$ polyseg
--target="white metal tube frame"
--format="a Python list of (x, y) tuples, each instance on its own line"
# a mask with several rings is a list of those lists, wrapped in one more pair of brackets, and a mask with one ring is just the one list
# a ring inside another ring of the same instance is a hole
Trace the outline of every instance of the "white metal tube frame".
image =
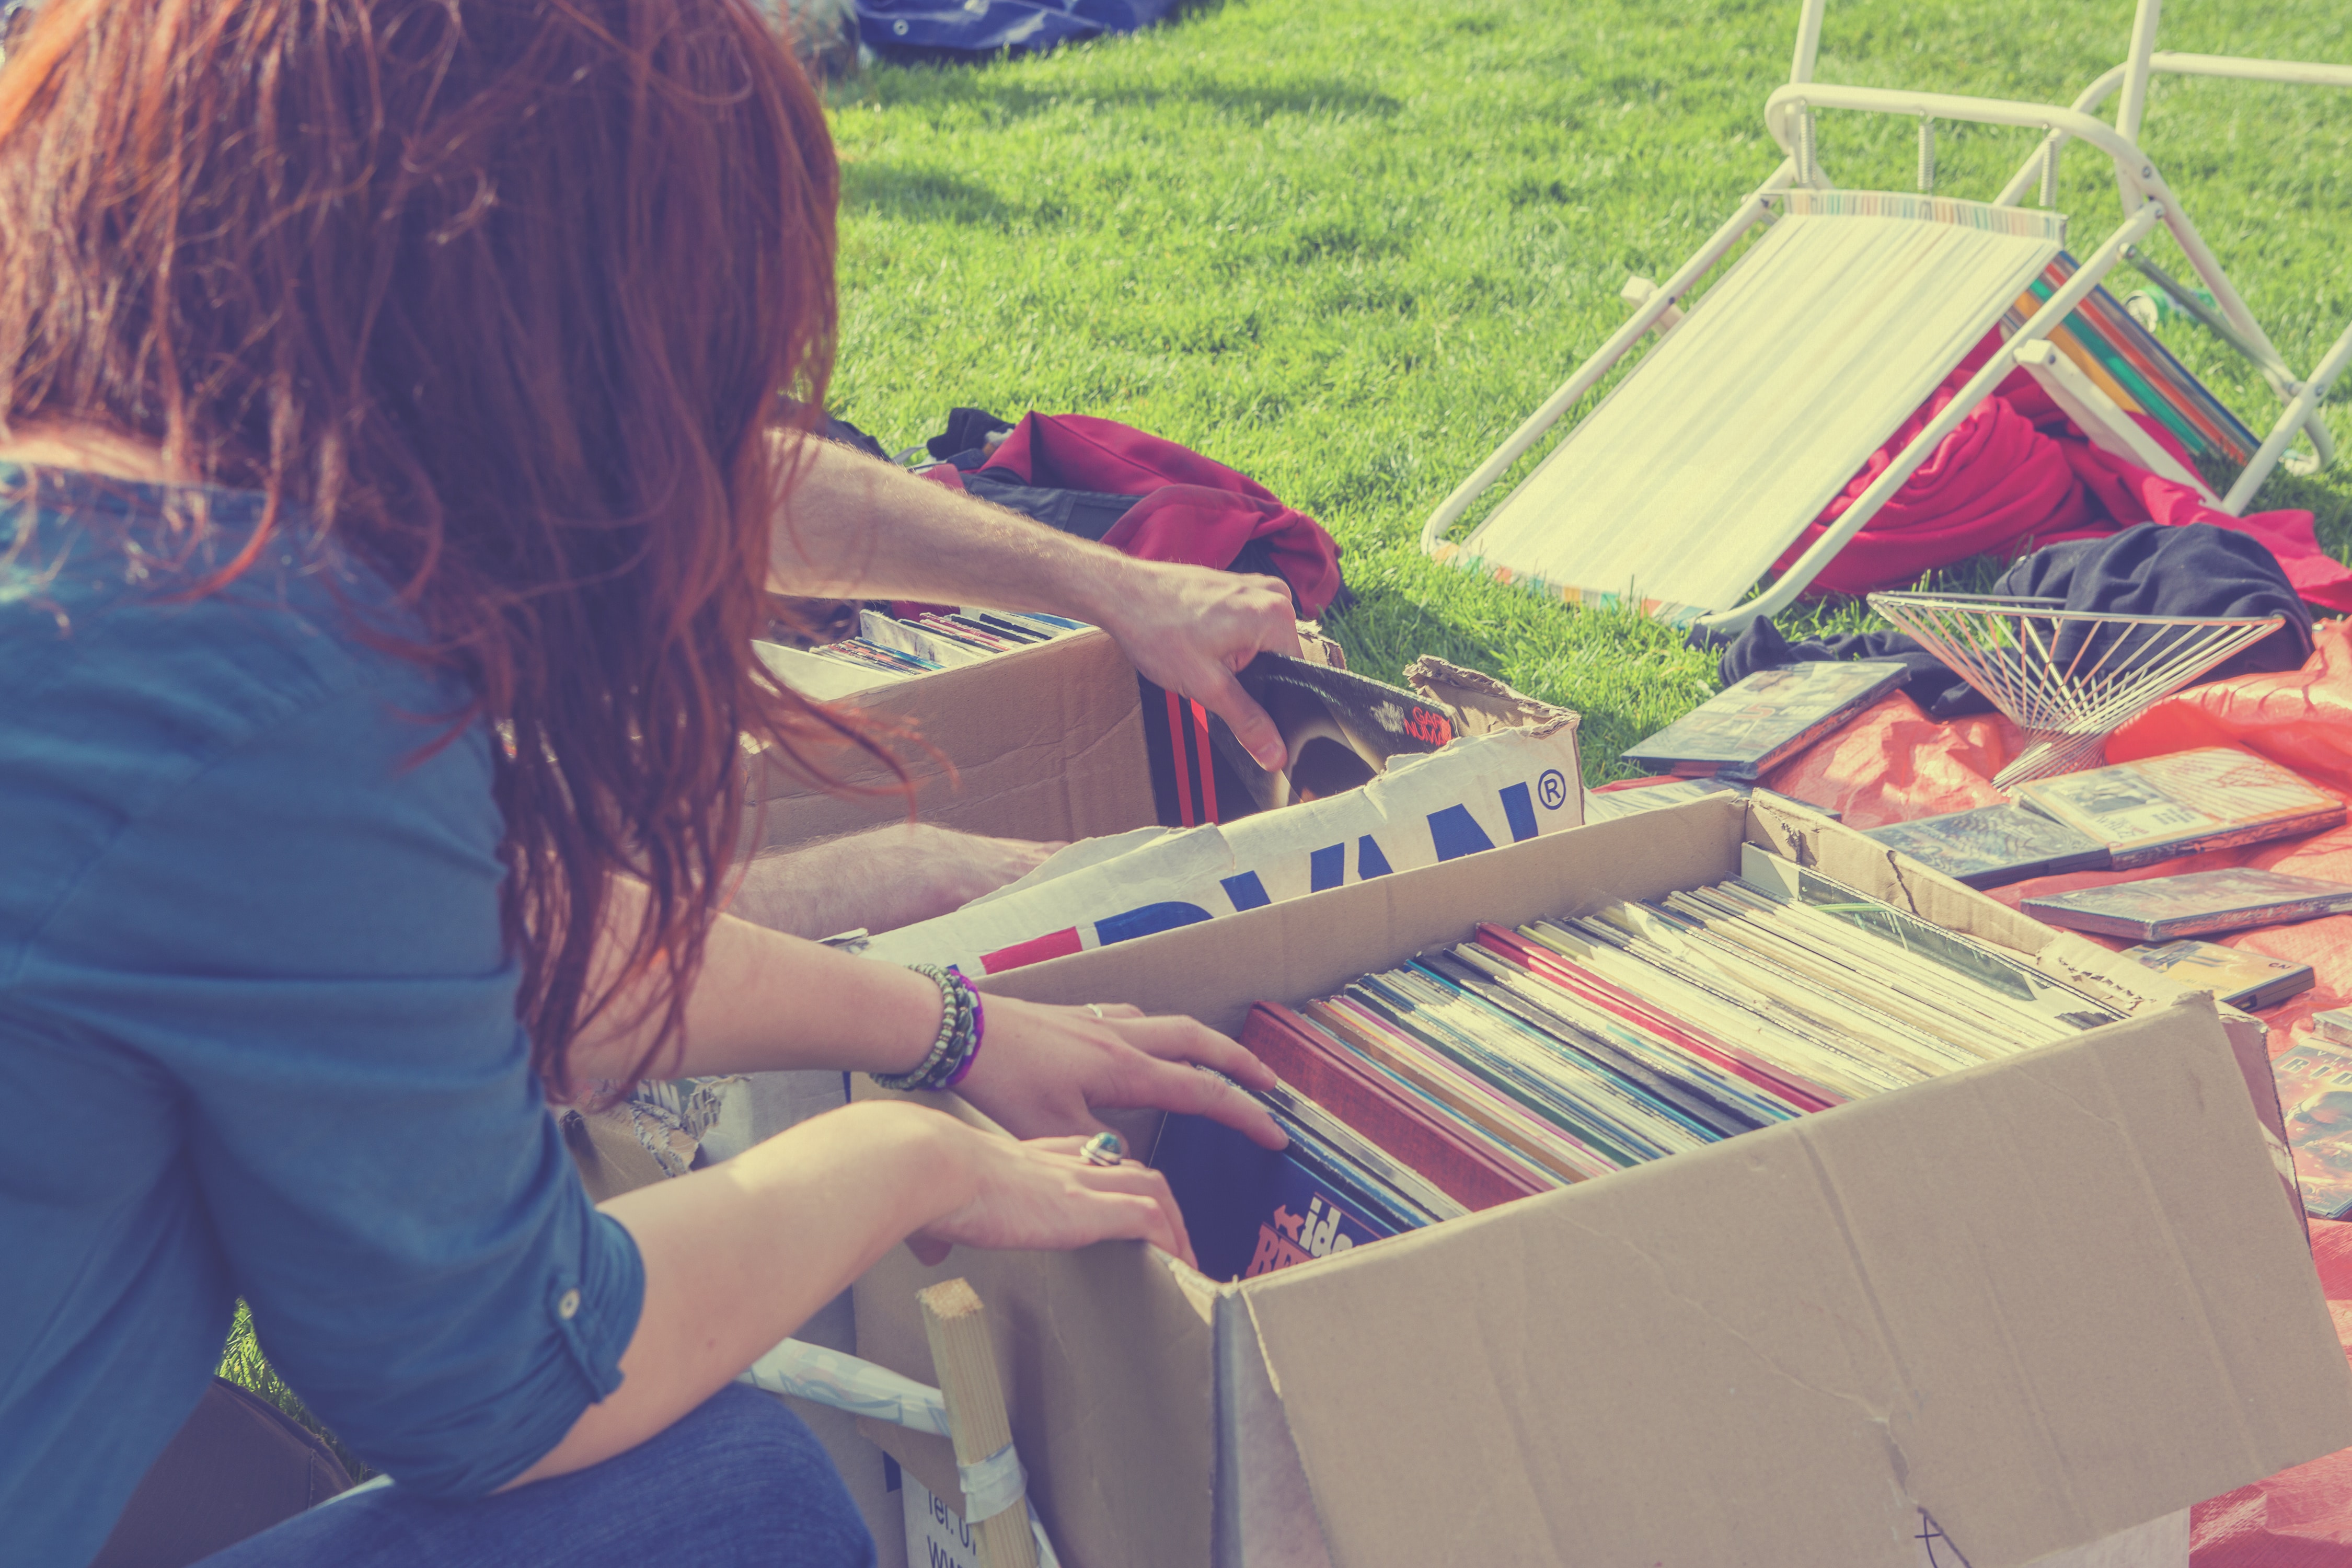
[(2016, 368), (2018, 349), (2053, 331), (2119, 259), (2124, 249), (2145, 236), (2162, 218), (2162, 204), (2152, 200), (2142, 205), (1954, 395), (1946, 407), (1901, 450), (1866, 489), (1765, 593), (1736, 607), (1698, 618), (1698, 625), (1717, 631), (1738, 632), (1755, 620), (1785, 609), (1934, 452), (1938, 445)]
[[(2250, 356), (2282, 401), (2294, 407), (2302, 385), (2228, 279), (2220, 263), (2177, 203), (2168, 204), (2168, 224), (2200, 279), (2212, 292), (2225, 318), (2257, 352)], [(2158, 51), (2148, 57), (2149, 72), (2284, 84), (2352, 88), (2352, 66)], [(1994, 200), (1994, 205), (2017, 205), (2042, 171), (2043, 161), (2059, 158), (2069, 137), (2067, 130), (2053, 126), (2037, 152), (2019, 168)], [(2095, 111), (2130, 76), (2129, 62), (2117, 65), (2093, 80), (2074, 100), (2072, 110), (2086, 115)], [(2298, 426), (2310, 437), (2316, 468), (2335, 462), (2335, 444), (2314, 402), (2295, 423), (2288, 426), (2289, 438)], [(2248, 465), (2257, 489), (2284, 454), (2287, 444), (2281, 441), (2268, 456)]]
[(2299, 426), (2317, 431), (2319, 402), (2352, 360), (2352, 325), (2348, 325), (2296, 394), (2263, 443), (2222, 500), (2222, 509), (2233, 515), (2240, 513), (2280, 459)]

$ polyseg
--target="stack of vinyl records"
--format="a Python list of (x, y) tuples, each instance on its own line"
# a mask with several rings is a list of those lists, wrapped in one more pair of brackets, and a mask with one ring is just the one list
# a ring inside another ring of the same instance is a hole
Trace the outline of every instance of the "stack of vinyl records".
[(989, 611), (976, 608), (906, 606), (903, 616), (867, 606), (857, 611), (857, 631), (852, 636), (803, 649), (757, 640), (752, 646), (769, 668), (803, 694), (825, 700), (976, 662), (1087, 628), (1083, 623), (1045, 614)]
[(902, 678), (949, 668), (1048, 640), (1083, 627), (1081, 623), (1052, 616), (950, 608), (893, 616), (869, 608), (859, 611), (859, 635), (807, 649), (813, 657), (859, 665), (888, 677)]
[(1512, 930), (1494, 925), (1295, 1009), (1260, 1002), (1241, 1037), (1284, 1080), (1265, 1101), (1294, 1143), (1274, 1153), (1203, 1118), (1170, 1117), (1153, 1156), (1183, 1208), (1202, 1269), (1216, 1278), (1249, 1277), (1479, 1209), (1695, 1149), (1807, 1113), (2006, 1057), (2115, 1019), (2112, 1010), (2019, 961), (1752, 848), (1739, 879)]

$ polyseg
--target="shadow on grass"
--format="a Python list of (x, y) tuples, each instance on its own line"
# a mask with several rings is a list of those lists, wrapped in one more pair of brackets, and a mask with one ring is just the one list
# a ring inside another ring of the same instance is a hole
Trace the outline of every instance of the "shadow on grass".
[(845, 211), (861, 211), (912, 221), (1002, 226), (1010, 215), (1003, 202), (987, 187), (953, 174), (881, 163), (846, 162), (843, 163), (841, 205)]
[(1324, 628), (1348, 647), (1350, 668), (1377, 679), (1401, 684), (1402, 669), (1423, 655), (1433, 655), (1459, 666), (1492, 672), (1502, 663), (1499, 646), (1406, 594), (1383, 584), (1370, 586), (1347, 611), (1324, 616)]
[(973, 62), (920, 61), (876, 71), (835, 92), (835, 104), (877, 103), (886, 109), (904, 106), (971, 107), (999, 121), (1014, 121), (1061, 110), (1081, 101), (1098, 112), (1198, 104), (1252, 123), (1284, 115), (1323, 113), (1387, 119), (1402, 110), (1402, 100), (1385, 92), (1340, 79), (1304, 77), (1275, 82), (1229, 82), (1203, 79), (1115, 84), (1097, 81), (1077, 87), (1017, 71), (1017, 62), (992, 59)]

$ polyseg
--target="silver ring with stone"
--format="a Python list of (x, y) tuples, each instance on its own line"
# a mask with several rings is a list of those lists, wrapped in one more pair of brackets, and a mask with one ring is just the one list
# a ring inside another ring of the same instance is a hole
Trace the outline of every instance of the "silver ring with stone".
[(1115, 1167), (1123, 1163), (1124, 1145), (1119, 1136), (1114, 1132), (1103, 1131), (1087, 1140), (1082, 1150), (1083, 1156), (1089, 1164), (1101, 1167)]

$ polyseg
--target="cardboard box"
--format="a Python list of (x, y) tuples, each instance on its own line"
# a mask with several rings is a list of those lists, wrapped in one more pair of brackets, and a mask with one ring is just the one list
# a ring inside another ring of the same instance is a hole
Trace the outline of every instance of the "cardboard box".
[[(1209, 742), (1208, 721), (1158, 693), (1173, 723), (1154, 726), (1153, 695), (1106, 635), (1092, 631), (954, 670), (889, 684), (857, 698), (862, 710), (914, 731), (959, 764), (961, 790), (938, 764), (922, 775), (919, 801), (924, 815), (947, 826), (1009, 837), (1079, 839), (1017, 883), (940, 918), (874, 937), (873, 954), (895, 962), (952, 964), (977, 977), (1468, 855), (1580, 825), (1583, 805), (1574, 714), (1526, 699), (1493, 679), (1424, 658), (1406, 673), (1426, 705), (1370, 681), (1361, 721), (1437, 750), (1393, 757), (1364, 785), (1263, 811)], [(870, 813), (888, 803), (870, 795), (845, 801), (805, 793), (768, 798), (787, 842), (836, 828), (844, 811)], [(1409, 706), (1435, 733), (1407, 724)], [(1167, 827), (1171, 801), (1184, 826)], [(860, 784), (877, 783), (871, 760)], [(1145, 743), (1164, 727), (1159, 752)]]
[[(887, 683), (842, 697), (835, 705), (876, 721), (916, 786), (914, 804), (920, 819), (974, 833), (1045, 841), (1099, 837), (1147, 826), (1190, 826), (1204, 821), (1232, 821), (1250, 805), (1248, 791), (1212, 766), (1206, 716), (1143, 681), (1108, 634), (1092, 629), (959, 668)], [(849, 794), (835, 795), (816, 788), (804, 773), (770, 749), (754, 760), (751, 799), (771, 805), (766, 845), (784, 847), (906, 819), (908, 806), (889, 767), (854, 750), (824, 759)], [(1524, 697), (1489, 676), (1424, 658), (1406, 671), (1408, 681), (1459, 712), (1465, 735), (1575, 725), (1575, 715)]]
[[(858, 1353), (912, 1374), (929, 1364), (913, 1293), (932, 1279), (964, 1275), (987, 1301), (1031, 1493), (1070, 1567), (1521, 1564), (1915, 1568), (1926, 1559), (2008, 1568), (2098, 1542), (2083, 1563), (2162, 1546), (2188, 1504), (2352, 1443), (2352, 1380), (2212, 1001), (1895, 858), (1854, 831), (1766, 804), (1708, 799), (1014, 972), (987, 988), (1043, 1001), (1126, 1000), (1233, 1029), (1255, 998), (1307, 998), (1490, 920), (1512, 922), (1729, 877), (1749, 841), (2076, 979), (2128, 1016), (2067, 1042), (1285, 1271), (1224, 1286), (1132, 1243), (1065, 1255), (959, 1252), (930, 1271), (900, 1248), (857, 1286)], [(957, 1495), (944, 1443), (866, 1428), (934, 1493)]]

